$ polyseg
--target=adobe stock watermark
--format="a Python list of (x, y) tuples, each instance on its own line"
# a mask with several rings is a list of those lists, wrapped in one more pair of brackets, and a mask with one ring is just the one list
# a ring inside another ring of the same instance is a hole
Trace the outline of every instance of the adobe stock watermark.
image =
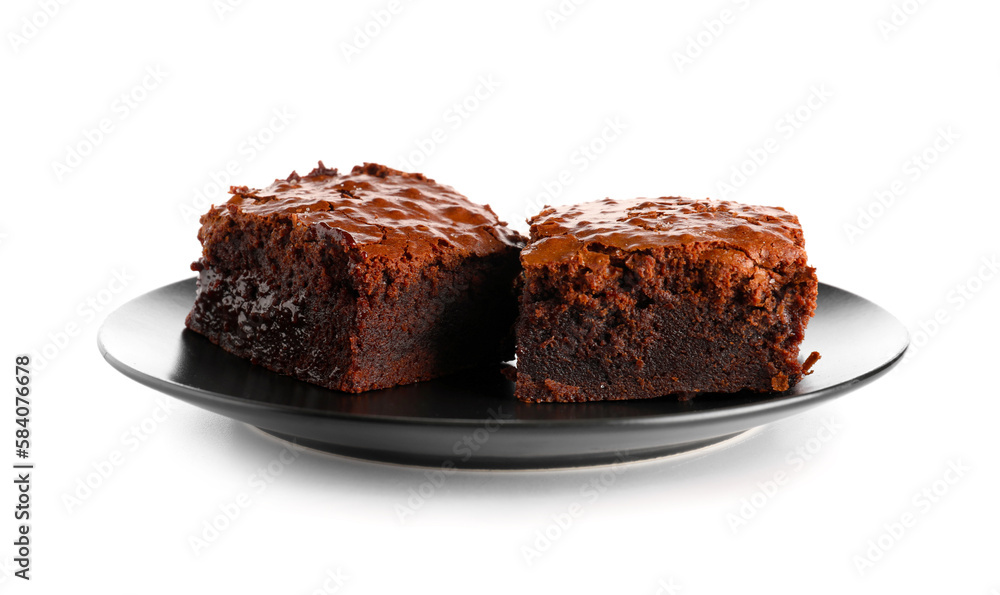
[(406, 4), (410, 3), (412, 0), (405, 2), (401, 0), (389, 0), (383, 7), (370, 12), (370, 18), (355, 27), (351, 38), (340, 43), (340, 49), (345, 61), (349, 64), (363, 53), (373, 42), (377, 38), (394, 22), (403, 11)]
[(0, 560), (0, 585), (6, 584), (10, 579), (14, 577), (16, 572), (14, 562), (10, 559), (6, 557)]
[(618, 453), (615, 462), (605, 468), (597, 475), (581, 486), (579, 490), (579, 499), (573, 501), (561, 512), (550, 515), (548, 524), (535, 531), (528, 543), (521, 546), (520, 551), (526, 566), (532, 566), (564, 536), (586, 512), (586, 505), (593, 505), (616, 484), (620, 476), (627, 471), (627, 464), (623, 455)]
[(804, 468), (808, 462), (812, 461), (820, 452), (843, 428), (832, 417), (822, 421), (816, 433), (805, 442), (789, 451), (785, 457), (785, 467), (774, 472), (770, 478), (757, 482), (757, 489), (750, 495), (741, 499), (737, 511), (727, 513), (725, 518), (734, 535), (749, 524), (777, 495), (784, 486), (788, 485), (792, 478)]
[(329, 568), (324, 574), (323, 580), (319, 588), (310, 591), (310, 595), (331, 595), (340, 591), (342, 587), (346, 584), (351, 577), (345, 574), (343, 570), (339, 568)]
[(900, 32), (929, 0), (904, 0), (900, 2), (893, 3), (887, 15), (877, 20), (876, 25), (884, 41), (889, 41), (892, 36)]
[(8, 33), (8, 40), (14, 54), (20, 54), (21, 50), (40, 35), (45, 29), (62, 11), (63, 7), (69, 4), (69, 0), (36, 0), (37, 8), (30, 15), (22, 16), (15, 29)]
[(443, 112), (441, 117), (442, 123), (433, 127), (429, 133), (418, 138), (413, 142), (413, 146), (403, 155), (397, 157), (398, 168), (407, 171), (414, 171), (421, 166), (443, 145), (449, 140), (449, 132), (457, 131), (469, 119), (484, 106), (487, 101), (495, 95), (502, 85), (492, 74), (479, 76), (471, 92), (452, 102)]
[(936, 479), (919, 490), (911, 497), (909, 504), (900, 514), (882, 525), (880, 533), (866, 542), (863, 552), (853, 555), (852, 561), (858, 573), (864, 575), (886, 557), (887, 553), (896, 547), (903, 538), (910, 534), (915, 527), (964, 479), (972, 469), (959, 459), (948, 460), (945, 470)]
[(212, 545), (218, 541), (255, 502), (254, 498), (263, 494), (298, 458), (302, 452), (302, 448), (289, 443), (272, 459), (249, 476), (246, 488), (230, 499), (220, 504), (210, 517), (204, 520), (198, 530), (188, 536), (188, 543), (194, 555), (199, 557)]
[(918, 183), (946, 153), (950, 151), (961, 137), (950, 125), (937, 129), (935, 136), (928, 144), (904, 160), (899, 175), (883, 187), (875, 190), (872, 198), (863, 206), (858, 207), (856, 216), (842, 225), (849, 242), (853, 244), (876, 224), (914, 184)]
[(135, 452), (136, 453), (169, 418), (174, 409), (175, 404), (173, 400), (159, 395), (155, 402), (155, 406), (149, 414), (133, 424), (120, 435), (118, 447), (113, 449), (104, 458), (91, 463), (91, 469), (78, 476), (73, 486), (63, 492), (61, 499), (66, 511), (71, 514), (75, 512), (107, 483)]
[(698, 59), (739, 20), (741, 14), (745, 13), (751, 6), (751, 0), (731, 0), (729, 4), (734, 7), (726, 6), (713, 15), (703, 20), (701, 28), (695, 33), (686, 37), (684, 46), (674, 51), (671, 56), (679, 73), (682, 73)]
[(213, 0), (212, 4), (212, 8), (220, 22), (224, 20), (239, 8), (244, 5), (245, 0)]
[(941, 333), (942, 329), (953, 321), (956, 314), (962, 311), (1000, 275), (1000, 257), (997, 253), (981, 256), (974, 272), (965, 279), (949, 288), (944, 295), (944, 305), (935, 309), (933, 313), (909, 325), (910, 343), (901, 365), (911, 362), (934, 339)]
[(795, 137), (806, 123), (810, 122), (834, 97), (834, 93), (824, 84), (810, 86), (809, 94), (803, 102), (785, 112), (774, 124), (775, 136), (769, 136), (762, 142), (746, 150), (746, 158), (730, 168), (730, 172), (717, 181), (716, 187), (721, 199), (727, 199), (734, 195), (749, 182), (751, 178), (759, 172), (784, 145)]
[(112, 270), (109, 278), (104, 287), (94, 294), (78, 302), (73, 311), (75, 316), (60, 328), (52, 332), (46, 333), (47, 341), (39, 348), (29, 350), (32, 364), (37, 371), (43, 370), (58, 358), (60, 354), (67, 350), (76, 338), (103, 313), (107, 312), (115, 301), (115, 297), (125, 290), (134, 279), (123, 267), (122, 269)]
[(620, 139), (629, 126), (617, 115), (605, 119), (600, 130), (589, 139), (580, 144), (569, 154), (566, 164), (553, 176), (540, 184), (539, 192), (525, 201), (524, 214), (525, 219), (535, 215), (547, 205), (552, 205), (587, 171)]
[(656, 590), (652, 592), (655, 595), (681, 595), (683, 592), (683, 586), (677, 583), (675, 579), (671, 577), (663, 578), (657, 581)]
[(561, 26), (569, 21), (588, 0), (559, 0), (544, 11), (544, 16), (549, 26), (551, 31), (555, 31)]
[(406, 501), (395, 505), (394, 510), (400, 523), (404, 523), (432, 499), (445, 484), (448, 478), (457, 472), (456, 460), (467, 462), (472, 459), (482, 446), (488, 442), (494, 433), (501, 429), (504, 423), (513, 418), (513, 413), (505, 412), (501, 406), (498, 410), (488, 409), (488, 420), (470, 434), (465, 435), (453, 444), (452, 452), (456, 458), (446, 460), (436, 469), (424, 471), (425, 480), (415, 487), (409, 489)]
[(183, 220), (188, 223), (198, 222), (201, 215), (205, 213), (211, 205), (223, 202), (227, 199), (229, 190), (234, 181), (235, 177), (243, 173), (247, 167), (287, 129), (296, 116), (287, 106), (271, 109), (267, 123), (246, 136), (237, 143), (234, 149), (234, 155), (219, 167), (210, 171), (202, 183), (191, 189), (191, 197), (188, 203), (179, 204), (179, 211)]
[(134, 84), (114, 98), (110, 103), (109, 108), (110, 113), (100, 118), (94, 126), (83, 128), (77, 140), (65, 146), (64, 157), (51, 161), (51, 168), (56, 180), (62, 182), (66, 176), (77, 170), (95, 151), (98, 147), (102, 146), (121, 124), (131, 117), (142, 104), (147, 101), (151, 93), (160, 87), (169, 75), (158, 65), (147, 66), (142, 77)]

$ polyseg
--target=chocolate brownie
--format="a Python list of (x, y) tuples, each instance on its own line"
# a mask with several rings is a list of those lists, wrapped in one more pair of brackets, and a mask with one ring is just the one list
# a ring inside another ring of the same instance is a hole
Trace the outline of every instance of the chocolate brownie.
[(185, 324), (228, 351), (274, 371), (339, 391), (360, 392), (429, 379), (474, 366), (513, 359), (516, 307), (515, 282), (520, 270), (518, 255), (524, 241), (489, 209), (426, 177), (367, 162), (344, 175), (320, 165), (305, 177), (294, 173), (262, 190), (234, 187), (228, 202), (205, 213), (198, 236), (204, 253), (191, 267), (200, 273), (196, 300)]
[(805, 371), (798, 360), (799, 345), (817, 299), (817, 277), (807, 262), (802, 231), (797, 218), (782, 209), (673, 197), (616, 201), (611, 199), (574, 206), (548, 208), (529, 220), (532, 236), (521, 256), (524, 280), (517, 331), (517, 367), (516, 396), (523, 401), (584, 401), (647, 398), (673, 394), (688, 398), (698, 392), (783, 391), (794, 385)]

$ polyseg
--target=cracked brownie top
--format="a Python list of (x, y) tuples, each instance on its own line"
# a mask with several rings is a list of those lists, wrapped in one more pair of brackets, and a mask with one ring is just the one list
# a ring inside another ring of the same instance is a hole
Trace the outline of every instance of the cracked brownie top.
[(489, 206), (473, 203), (450, 187), (439, 184), (419, 173), (406, 173), (373, 163), (355, 166), (349, 174), (341, 174), (319, 162), (319, 166), (307, 175), (299, 176), (296, 172), (264, 189), (250, 189), (245, 186), (231, 188), (232, 197), (224, 206), (214, 208), (201, 219), (203, 224), (232, 215), (284, 219), (292, 224), (314, 227), (319, 237), (328, 237), (348, 251), (365, 258), (382, 257), (389, 259), (420, 259), (444, 252), (481, 255), (523, 245), (523, 238), (499, 219)]
[(531, 241), (522, 254), (522, 261), (527, 265), (557, 264), (562, 262), (600, 260), (609, 249), (630, 252), (669, 246), (689, 247), (694, 245), (735, 250), (743, 253), (758, 266), (772, 268), (780, 263), (805, 261), (806, 256), (802, 231), (796, 216), (778, 207), (751, 206), (727, 201), (696, 200), (679, 197), (621, 200), (608, 199), (578, 205), (547, 208), (529, 220), (531, 227)]

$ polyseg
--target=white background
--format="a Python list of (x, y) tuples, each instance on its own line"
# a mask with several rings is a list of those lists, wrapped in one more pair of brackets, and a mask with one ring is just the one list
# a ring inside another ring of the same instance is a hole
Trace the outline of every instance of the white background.
[[(996, 162), (1000, 92), (996, 3), (886, 0), (821, 3), (782, 0), (695, 2), (585, 2), (557, 23), (546, 16), (558, 2), (404, 1), (383, 27), (388, 1), (320, 3), (247, 1), (220, 13), (221, 2), (72, 2), (44, 12), (45, 1), (9, 0), (2, 5), (2, 173), (3, 361), (25, 351), (59, 351), (33, 378), (33, 580), (11, 578), (13, 483), (0, 488), (0, 590), (53, 593), (89, 586), (110, 593), (516, 592), (707, 593), (996, 593), (1000, 586), (1000, 439), (996, 380), (999, 282), (981, 260), (998, 257)], [(711, 454), (605, 470), (455, 474), (402, 523), (396, 512), (426, 478), (423, 471), (306, 454), (260, 491), (254, 477), (282, 448), (240, 424), (164, 397), (117, 374), (100, 357), (94, 339), (103, 316), (131, 298), (192, 274), (187, 265), (199, 255), (195, 219), (215, 181), (260, 186), (319, 161), (343, 169), (366, 160), (426, 172), (518, 224), (541, 204), (676, 194), (783, 206), (800, 216), (820, 279), (872, 298), (906, 323), (918, 345), (911, 359), (882, 380), (812, 412), (769, 426), (738, 445)], [(241, 493), (253, 503), (197, 556), (189, 539)], [(584, 511), (536, 558), (523, 553), (575, 501)], [(13, 463), (13, 398), (3, 401), (1, 459)], [(857, 563), (879, 539), (888, 550), (868, 569)], [(896, 538), (882, 534), (906, 512), (916, 521)], [(106, 479), (91, 475), (117, 451), (122, 457)], [(591, 480), (608, 487), (596, 500), (582, 496)], [(762, 493), (778, 472), (788, 478), (772, 496)], [(772, 149), (761, 166), (745, 162), (765, 145)], [(732, 167), (753, 172), (731, 188)], [(609, 120), (625, 127), (598, 142)], [(338, 570), (348, 578), (338, 587), (323, 577)], [(945, 474), (950, 462), (968, 468), (961, 477)], [(813, 449), (809, 462), (795, 463), (800, 448)], [(820, 430), (830, 419), (840, 428), (831, 436)], [(55, 347), (69, 325), (80, 332)], [(895, 182), (898, 196), (877, 201)], [(941, 491), (929, 505), (921, 490)], [(79, 492), (88, 477), (99, 487)]]

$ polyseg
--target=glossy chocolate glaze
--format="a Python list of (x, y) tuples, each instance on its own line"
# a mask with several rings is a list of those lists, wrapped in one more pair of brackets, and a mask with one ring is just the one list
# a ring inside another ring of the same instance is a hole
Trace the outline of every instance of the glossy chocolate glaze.
[(523, 245), (523, 239), (499, 219), (489, 206), (473, 203), (450, 187), (439, 184), (419, 173), (406, 173), (373, 163), (355, 166), (350, 174), (343, 175), (319, 162), (319, 166), (307, 175), (292, 174), (262, 190), (239, 187), (231, 187), (232, 197), (224, 207), (215, 207), (203, 218), (203, 223), (238, 213), (244, 216), (287, 217), (296, 225), (313, 226), (319, 233), (330, 237), (345, 248), (364, 257), (425, 258), (444, 249), (465, 254), (486, 255), (506, 247)]
[(601, 253), (592, 251), (593, 246), (613, 248), (628, 252), (658, 247), (696, 244), (712, 244), (742, 252), (758, 266), (771, 268), (781, 262), (805, 261), (804, 241), (797, 217), (780, 208), (745, 205), (726, 201), (695, 200), (681, 197), (664, 197), (655, 199), (605, 200), (570, 206), (548, 208), (529, 220), (531, 227), (531, 242), (522, 253), (522, 262), (526, 265), (555, 264), (581, 258), (585, 261), (604, 257)]

